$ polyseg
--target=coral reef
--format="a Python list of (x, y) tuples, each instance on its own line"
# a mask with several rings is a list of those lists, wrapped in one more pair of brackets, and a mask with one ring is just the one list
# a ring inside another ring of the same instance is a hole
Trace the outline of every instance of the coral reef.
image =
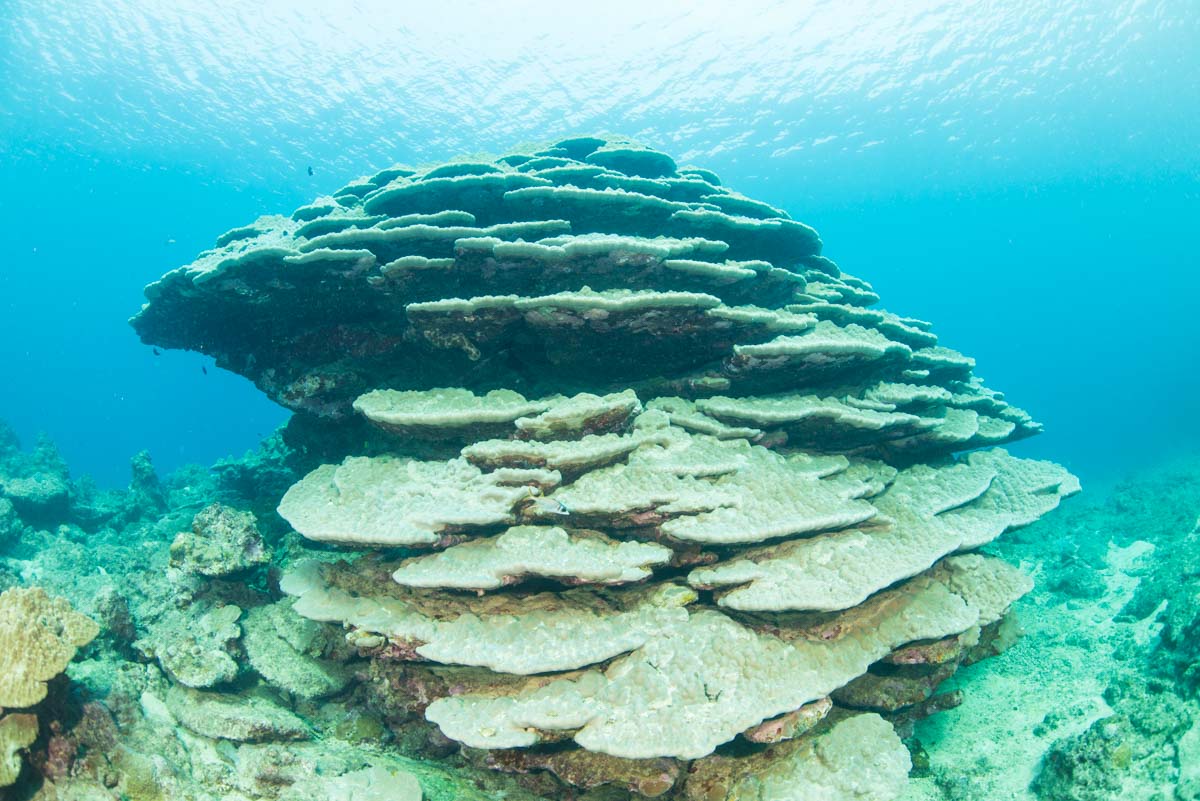
[[(1031, 524), (1080, 488), (1066, 470), (992, 448), (1036, 433), (1040, 426), (973, 375), (974, 361), (939, 344), (928, 323), (875, 309), (876, 292), (823, 257), (817, 233), (780, 210), (730, 191), (709, 171), (680, 167), (667, 155), (624, 141), (584, 137), (489, 162), (457, 162), (421, 171), (386, 169), (299, 209), (226, 233), (212, 250), (151, 285), (133, 327), (148, 344), (201, 350), (296, 412), (284, 440), (304, 467), (280, 501), (277, 512), (303, 539), (372, 552), (342, 561), (284, 538), (283, 603), (263, 579), (238, 589), (222, 578), (266, 559), (243, 516), (212, 508), (172, 547), (173, 561), (195, 577), (178, 580), (177, 609), (158, 612), (147, 647), (173, 681), (163, 707), (195, 735), (246, 741), (309, 737), (278, 696), (306, 702), (350, 691), (380, 712), (400, 747), (512, 773), (520, 785), (541, 793), (550, 773), (569, 788), (695, 799), (896, 798), (911, 760), (896, 731), (960, 699), (935, 692), (956, 670), (1013, 642), (1006, 612), (1031, 586), (1020, 570), (974, 552), (1007, 532)], [(349, 630), (341, 646), (320, 628), (289, 628), (295, 615)]]
[(138, 453), (131, 461), (131, 480), (127, 490), (100, 492), (87, 477), (72, 482), (65, 463), (50, 440), (42, 435), (31, 453), (22, 451), (18, 439), (9, 427), (0, 420), (0, 546), (8, 545), (30, 527), (45, 529), (52, 525), (68, 525), (86, 532), (123, 529), (129, 525), (151, 519), (167, 510), (167, 500), (148, 453)]
[[(362, 798), (546, 801), (861, 799), (928, 801), (1200, 798), (1200, 699), (1197, 692), (1199, 462), (1173, 465), (1039, 520), (1078, 486), (1063, 469), (998, 449), (1039, 427), (974, 377), (972, 361), (939, 345), (928, 324), (876, 310), (877, 294), (821, 256), (815, 234), (780, 211), (722, 188), (716, 176), (627, 143), (587, 138), (486, 163), (462, 162), (422, 171), (387, 169), (298, 210), (224, 235), (216, 250), (159, 281), (134, 325), (151, 342), (206, 350), (297, 412), (254, 453), (157, 478), (146, 454), (134, 457), (129, 488), (104, 492), (70, 475), (46, 439), (28, 452), (0, 425), (0, 590), (0, 638), (0, 680), (19, 678), (25, 695), (0, 704), (0, 797), (16, 800), (147, 799), (262, 801)], [(54, 656), (35, 669), (9, 662)]]
[[(170, 545), (211, 501), (256, 512), (263, 541), (277, 561), (332, 560), (332, 553), (310, 548), (262, 509), (266, 504), (231, 487), (267, 486), (299, 462), (275, 434), (260, 451), (204, 469), (186, 468), (160, 482), (168, 509), (134, 514), (121, 530), (103, 528), (81, 541), (78, 529), (63, 520), (23, 526), (24, 538), (0, 546), (0, 576), (10, 583), (37, 582), (102, 624), (103, 632), (67, 667), (72, 680), (52, 679), (48, 698), (13, 723), (6, 750), (22, 774), (6, 799), (253, 799), (344, 798), (341, 794), (420, 784), (426, 799), (569, 798), (600, 800), (685, 792), (685, 798), (757, 797), (754, 776), (793, 776), (787, 791), (836, 798), (847, 774), (859, 777), (858, 793), (887, 793), (908, 759), (912, 762), (904, 801), (1096, 797), (1096, 788), (1117, 787), (1116, 797), (1185, 800), (1200, 798), (1200, 708), (1182, 673), (1184, 642), (1164, 636), (1163, 622), (1195, 605), (1189, 538), (1200, 510), (1200, 462), (1163, 469), (996, 540), (982, 549), (1037, 571), (1035, 587), (1013, 605), (1028, 632), (1015, 640), (1011, 614), (978, 632), (900, 647), (828, 697), (765, 721), (691, 766), (670, 758), (632, 760), (555, 745), (513, 750), (459, 750), (423, 720), (429, 702), (452, 693), (458, 678), (478, 675), (478, 669), (377, 657), (364, 661), (338, 630), (305, 619), (275, 593), (267, 565), (250, 569), (235, 581), (183, 574), (169, 565)], [(194, 733), (171, 711), (186, 695), (155, 660), (131, 646), (172, 613), (178, 630), (193, 629), (214, 606), (238, 606), (241, 635), (226, 651), (239, 667), (235, 681), (199, 691), (226, 702), (223, 711), (247, 722), (256, 709), (284, 710), (303, 721), (305, 739), (234, 740)], [(573, 541), (606, 544), (599, 536), (574, 530), (557, 514), (554, 525), (519, 528), (512, 552), (491, 546), (499, 534), (470, 540), (463, 571), (465, 592), (554, 587), (528, 566), (563, 568), (556, 551), (577, 560)], [(630, 565), (660, 573), (673, 568), (655, 559), (620, 561), (577, 589), (628, 590), (644, 578), (618, 579)], [(856, 762), (840, 737), (822, 740), (847, 715), (870, 719), (857, 730), (879, 763)], [(449, 550), (427, 552), (406, 586), (421, 590)], [(1102, 594), (1072, 595), (1072, 576), (1088, 576)], [(880, 722), (899, 733), (908, 754), (895, 749)], [(609, 543), (671, 549), (655, 543), (609, 538)], [(530, 535), (556, 529), (544, 549)], [(1011, 644), (1001, 658), (972, 663)], [(1144, 614), (1140, 597), (1159, 594)], [(673, 403), (674, 415), (687, 416), (690, 407)], [(816, 775), (827, 764), (847, 769)]]
[[(47, 686), (49, 695), (30, 708), (6, 706), (0, 714), (0, 775), (13, 786), (0, 792), (4, 799), (183, 799), (195, 801), (319, 798), (422, 798), (432, 799), (481, 801), (502, 794), (519, 801), (535, 799), (489, 771), (478, 781), (467, 767), (428, 765), (379, 748), (387, 730), (348, 696), (337, 706), (311, 703), (343, 689), (354, 673), (343, 665), (351, 651), (340, 635), (290, 612), (291, 601), (277, 599), (265, 564), (252, 564), (228, 577), (189, 573), (171, 564), (177, 532), (199, 519), (242, 523), (217, 530), (245, 534), (251, 518), (230, 505), (253, 504), (227, 481), (232, 470), (250, 486), (265, 486), (291, 456), (274, 436), (260, 452), (207, 469), (185, 468), (161, 482), (159, 498), (133, 489), (103, 494), (117, 507), (131, 510), (116, 529), (109, 525), (85, 535), (78, 526), (75, 507), (61, 509), (62, 517), (23, 526), (23, 538), (0, 548), (0, 568), (19, 572), (14, 581), (36, 580), (103, 623), (104, 630), (68, 667), (71, 679), (54, 675), (96, 626), (40, 590), (14, 589), (0, 596), (0, 675), (22, 680), (20, 704), (30, 703)], [(46, 654), (25, 642), (40, 626), (61, 635), (53, 663), (10, 665)], [(269, 521), (256, 527), (266, 551), (289, 550), (281, 524)], [(213, 686), (197, 690), (184, 683), (216, 665)]]

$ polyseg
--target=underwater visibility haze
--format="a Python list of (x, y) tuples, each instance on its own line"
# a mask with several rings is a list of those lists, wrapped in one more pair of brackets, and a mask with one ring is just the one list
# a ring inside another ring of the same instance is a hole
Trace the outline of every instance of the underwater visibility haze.
[(1200, 436), (1195, 221), (1200, 210), (1200, 19), (1186, 2), (508, 4), (21, 2), (0, 4), (0, 175), (4, 183), (0, 302), (0, 799), (527, 799), (739, 801), (1200, 799)]

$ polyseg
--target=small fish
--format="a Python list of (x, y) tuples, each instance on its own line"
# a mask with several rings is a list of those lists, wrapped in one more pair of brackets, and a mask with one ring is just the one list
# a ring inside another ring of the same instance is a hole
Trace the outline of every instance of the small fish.
[(161, 352), (157, 347), (153, 347), (152, 349), (154, 357), (155, 356), (160, 356)]
[(532, 504), (542, 512), (549, 514), (554, 514), (566, 516), (571, 514), (571, 510), (562, 502), (552, 498), (540, 497), (535, 497)]
[(174, 245), (177, 241), (173, 238), (168, 238), (165, 243), (167, 245)]
[(205, 375), (209, 374), (208, 373), (206, 366), (202, 365), (201, 370), (202, 368), (202, 373)]
[(540, 487), (531, 485), (526, 487), (529, 498), (532, 500), (532, 505), (544, 513), (549, 514), (568, 515), (572, 513), (569, 508), (559, 500), (545, 497), (542, 495), (542, 491)]
[(310, 177), (314, 175), (314, 170), (312, 166), (311, 165), (307, 167), (307, 173)]

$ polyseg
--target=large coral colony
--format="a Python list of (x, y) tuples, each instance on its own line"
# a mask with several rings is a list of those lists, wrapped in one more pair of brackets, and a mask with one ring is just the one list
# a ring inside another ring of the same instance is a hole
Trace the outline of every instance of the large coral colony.
[[(251, 612), (244, 644), (262, 678), (273, 681), (271, 632), (308, 625), (332, 643), (306, 675), (302, 698), (357, 693), (388, 713), (394, 747), (451, 760), (460, 772), (493, 770), (560, 784), (553, 796), (590, 791), (697, 800), (895, 798), (912, 767), (903, 739), (914, 721), (957, 700), (935, 690), (960, 666), (1000, 652), (1015, 636), (1007, 610), (1031, 585), (1022, 571), (978, 550), (1008, 530), (1031, 523), (1078, 489), (1076, 479), (1055, 464), (1013, 457), (996, 446), (1037, 433), (1040, 426), (973, 375), (973, 360), (939, 344), (928, 323), (878, 310), (872, 287), (822, 256), (818, 234), (779, 209), (729, 190), (707, 169), (679, 167), (665, 154), (617, 139), (578, 138), (488, 162), (458, 161), (422, 171), (388, 168), (284, 216), (268, 216), (222, 235), (215, 248), (151, 285), (133, 325), (144, 342), (208, 353), (294, 412), (287, 437), (311, 462), (278, 502), (278, 514), (309, 543), (272, 555), (245, 533), (230, 572), (275, 558), (283, 600)], [(175, 563), (212, 564), (199, 532), (254, 527), (216, 506), (172, 550)], [(167, 669), (185, 687), (220, 687), (238, 674), (233, 660), (225, 665)], [(217, 607), (204, 620), (210, 630), (235, 625), (242, 610)], [(22, 596), (0, 611), (0, 626), (42, 603)], [(59, 658), (87, 638), (68, 629)], [(3, 706), (25, 706), (34, 695), (0, 696)]]

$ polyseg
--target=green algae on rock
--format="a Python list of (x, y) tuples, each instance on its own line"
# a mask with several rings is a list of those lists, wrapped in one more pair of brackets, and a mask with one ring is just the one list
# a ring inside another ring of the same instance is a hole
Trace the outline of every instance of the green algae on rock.
[(929, 696), (962, 659), (1001, 647), (995, 632), (1030, 583), (1015, 568), (970, 552), (1048, 512), (1080, 487), (1062, 467), (985, 449), (1036, 434), (1040, 426), (973, 375), (974, 360), (940, 344), (929, 323), (871, 308), (880, 298), (869, 285), (824, 257), (817, 232), (778, 209), (725, 188), (715, 175), (631, 142), (580, 136), (539, 151), (419, 170), (384, 170), (299, 209), (231, 232), (196, 260), (151, 285), (133, 325), (146, 343), (205, 351), (295, 412), (294, 441), (320, 430), (323, 462), (285, 492), (278, 513), (308, 540), (380, 551), (353, 561), (292, 564), (280, 585), (295, 603), (261, 608), (247, 617), (245, 646), (260, 675), (303, 698), (337, 691), (300, 641), (270, 636), (285, 613), (342, 626), (373, 679), (362, 691), (424, 724), (498, 771), (551, 773), (569, 785), (685, 799), (896, 798), (910, 762), (892, 726), (947, 705)]

